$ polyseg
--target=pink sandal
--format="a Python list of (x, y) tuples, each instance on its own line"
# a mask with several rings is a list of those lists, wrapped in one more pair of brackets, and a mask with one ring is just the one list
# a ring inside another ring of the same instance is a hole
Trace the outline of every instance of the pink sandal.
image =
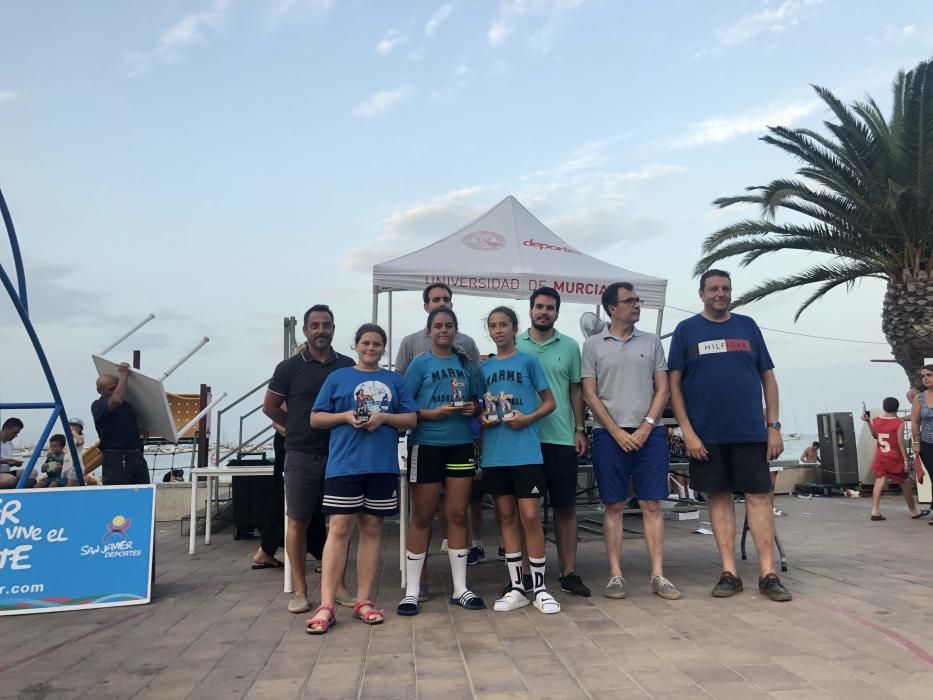
[[(364, 622), (365, 624), (372, 625), (380, 624), (384, 622), (384, 610), (376, 609), (372, 601), (365, 599), (358, 599), (353, 606), (353, 616)], [(361, 613), (360, 609), (366, 606), (373, 608), (366, 612)]]
[[(317, 635), (324, 634), (333, 626), (337, 625), (335, 610), (333, 605), (322, 605), (315, 610), (315, 616), (306, 621), (306, 630), (308, 634)], [(323, 610), (330, 611), (330, 617), (326, 619), (318, 617), (318, 613)]]

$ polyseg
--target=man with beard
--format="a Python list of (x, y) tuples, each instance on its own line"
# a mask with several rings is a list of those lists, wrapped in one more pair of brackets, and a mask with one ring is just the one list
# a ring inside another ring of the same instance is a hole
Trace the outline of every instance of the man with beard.
[[(430, 351), (432, 344), (431, 338), (423, 327), (422, 329), (406, 336), (401, 341), (396, 358), (394, 369), (403, 375), (414, 356)], [(444, 307), (452, 309), (452, 291), (448, 285), (441, 283), (437, 283), (427, 286), (422, 293), (424, 310), (427, 314), (437, 308)], [(479, 366), (479, 353), (474, 340), (469, 336), (463, 333), (457, 332), (454, 341), (454, 346), (469, 357), (473, 366)]]
[[(333, 314), (327, 305), (313, 305), (304, 315), (303, 332), (307, 340), (306, 347), (294, 356), (281, 362), (276, 368), (263, 401), (263, 411), (274, 423), (286, 426), (284, 474), (287, 524), (286, 537), (286, 553), (291, 564), (294, 594), (288, 606), (289, 612), (298, 613), (309, 611), (305, 565), (307, 553), (307, 532), (312, 516), (321, 512), (325, 469), (329, 448), (330, 431), (312, 428), (310, 424), (311, 409), (327, 376), (337, 369), (355, 365), (354, 360), (335, 352), (331, 345), (335, 328)], [(280, 406), (284, 400), (286, 411)]]
[(581, 358), (579, 345), (575, 340), (557, 331), (554, 326), (559, 314), (561, 300), (558, 292), (550, 287), (539, 287), (530, 296), (530, 313), (531, 327), (516, 338), (517, 350), (536, 356), (542, 366), (557, 405), (556, 410), (539, 421), (539, 427), (544, 468), (550, 505), (554, 508), (557, 540), (561, 569), (559, 582), (563, 591), (581, 597), (589, 597), (591, 593), (574, 571), (577, 545), (577, 522), (575, 509), (577, 488), (578, 458), (585, 453), (583, 394), (581, 384)]

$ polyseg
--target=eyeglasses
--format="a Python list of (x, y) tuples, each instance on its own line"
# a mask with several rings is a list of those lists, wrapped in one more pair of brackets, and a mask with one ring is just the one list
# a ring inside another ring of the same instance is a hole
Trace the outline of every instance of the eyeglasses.
[(640, 305), (642, 301), (639, 296), (618, 300), (614, 304), (623, 304), (629, 306), (633, 306), (637, 304)]

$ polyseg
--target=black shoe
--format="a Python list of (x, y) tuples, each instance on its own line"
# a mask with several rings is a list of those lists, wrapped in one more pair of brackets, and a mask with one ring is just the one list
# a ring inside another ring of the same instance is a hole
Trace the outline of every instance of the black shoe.
[[(532, 579), (530, 574), (523, 574), (523, 586), (525, 594), (531, 593), (533, 589)], [(512, 582), (510, 581), (502, 588), (500, 597), (512, 590), (513, 586)]]
[(712, 591), (712, 597), (723, 598), (731, 597), (738, 593), (743, 591), (744, 587), (741, 579), (730, 572), (723, 572), (719, 581)]
[(581, 577), (572, 572), (559, 578), (560, 587), (562, 591), (578, 597), (591, 597), (591, 590), (583, 584)]
[(792, 601), (792, 595), (784, 586), (776, 574), (772, 573), (760, 578), (758, 583), (759, 591), (763, 595), (773, 601), (780, 602)]

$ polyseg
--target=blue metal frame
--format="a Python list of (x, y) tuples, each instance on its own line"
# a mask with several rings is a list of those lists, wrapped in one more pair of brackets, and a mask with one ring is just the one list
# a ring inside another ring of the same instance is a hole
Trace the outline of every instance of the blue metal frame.
[(28, 301), (25, 274), (21, 255), (12, 219), (1, 189), (0, 192), (0, 210), (9, 239), (18, 284), (15, 286), (0, 262), (0, 278), (18, 314), (29, 337), (46, 378), (53, 398), (53, 402), (27, 403), (0, 403), (0, 409), (30, 410), (35, 409), (52, 409), (51, 414), (42, 433), (41, 437), (18, 481), (17, 488), (24, 488), (54, 427), (56, 420), (60, 420), (75, 469), (76, 479), (79, 485), (84, 486), (83, 470), (76, 446), (68, 424), (68, 420), (60, 393), (49, 363), (28, 314)]

